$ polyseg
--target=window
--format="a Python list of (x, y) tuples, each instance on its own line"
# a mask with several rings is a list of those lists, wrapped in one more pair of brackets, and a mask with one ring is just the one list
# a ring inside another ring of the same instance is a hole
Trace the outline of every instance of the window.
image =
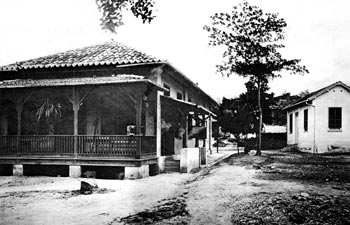
[(188, 102), (192, 102), (192, 99), (190, 98), (188, 98)]
[(304, 112), (304, 131), (307, 132), (308, 132), (308, 109), (305, 109)]
[(340, 107), (330, 107), (329, 110), (329, 129), (341, 129), (342, 125), (342, 108)]
[(177, 99), (182, 100), (183, 100), (183, 95), (179, 92), (177, 92)]
[(164, 83), (163, 86), (165, 89), (168, 89), (168, 91), (164, 91), (164, 95), (166, 96), (170, 96), (170, 86)]
[(289, 117), (289, 129), (290, 133), (293, 133), (293, 114), (290, 114)]

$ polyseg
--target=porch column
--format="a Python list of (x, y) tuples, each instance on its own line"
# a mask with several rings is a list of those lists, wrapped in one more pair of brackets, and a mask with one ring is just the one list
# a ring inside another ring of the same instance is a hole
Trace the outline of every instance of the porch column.
[(212, 139), (212, 116), (209, 114), (207, 121), (207, 137), (208, 141), (207, 141), (209, 152), (210, 150), (210, 154), (212, 154), (212, 141), (211, 143)]
[(21, 135), (21, 129), (22, 119), (21, 115), (22, 117), (23, 106), (22, 104), (18, 104), (16, 105), (17, 117), (17, 135)]
[[(207, 125), (205, 117), (205, 114), (201, 114), (201, 126), (204, 126), (204, 128), (207, 129)], [(203, 141), (203, 146), (201, 147), (206, 147), (206, 135), (202, 141)], [(204, 130), (206, 131), (208, 130)], [(207, 135), (207, 132), (206, 133)]]
[(160, 157), (161, 155), (161, 92), (159, 91), (157, 91), (156, 106), (156, 145), (157, 157)]
[(13, 92), (14, 97), (11, 96), (10, 99), (14, 102), (16, 106), (17, 116), (17, 135), (21, 135), (22, 121), (22, 113), (24, 105), (29, 99), (30, 97), (30, 95), (20, 95), (22, 94), (17, 95), (14, 93)]
[(141, 93), (137, 93), (136, 96), (136, 101), (135, 105), (136, 113), (136, 135), (141, 135), (142, 118), (142, 105), (143, 101), (142, 97), (143, 97)]
[(74, 154), (77, 158), (78, 148), (78, 142), (77, 138), (78, 132), (78, 114), (80, 106), (79, 95), (79, 91), (76, 90), (76, 87), (73, 87), (72, 92), (72, 97), (71, 101), (74, 114), (74, 150)]
[(8, 108), (4, 105), (2, 105), (1, 108), (1, 119), (0, 124), (1, 122), (1, 127), (0, 134), (3, 135), (7, 135), (8, 133)]
[(185, 120), (183, 124), (185, 131), (184, 135), (183, 136), (183, 140), (184, 138), (183, 143), (183, 147), (186, 148), (188, 147), (188, 127), (189, 129), (188, 124), (188, 118), (189, 120), (188, 114), (185, 114)]
[[(198, 127), (199, 127), (199, 117), (198, 113), (193, 114), (195, 115), (195, 126)], [(195, 139), (195, 147), (199, 147), (199, 139), (197, 136)]]
[(152, 136), (156, 135), (155, 126), (156, 128), (156, 108), (154, 102), (149, 102), (148, 107), (145, 107), (145, 135), (148, 136)]

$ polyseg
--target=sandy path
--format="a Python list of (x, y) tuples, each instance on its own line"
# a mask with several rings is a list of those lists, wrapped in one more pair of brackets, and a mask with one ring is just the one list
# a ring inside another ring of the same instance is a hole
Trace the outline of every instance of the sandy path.
[(205, 176), (200, 180), (187, 185), (186, 189), (190, 190), (188, 196), (187, 204), (189, 212), (191, 216), (191, 224), (231, 224), (230, 219), (234, 209), (235, 203), (238, 201), (242, 202), (250, 196), (255, 194), (262, 193), (293, 192), (310, 190), (311, 186), (306, 186), (300, 183), (285, 181), (269, 181), (256, 179), (254, 177), (259, 171), (240, 166), (230, 165), (223, 163), (218, 167), (212, 169), (209, 174)]
[(178, 174), (163, 174), (153, 177), (137, 180), (95, 180), (100, 188), (105, 188), (115, 191), (103, 194), (81, 195), (66, 197), (68, 192), (80, 189), (80, 179), (66, 178), (34, 177), (0, 177), (0, 224), (89, 224), (108, 224), (116, 218), (125, 216), (151, 207), (161, 200), (176, 195), (178, 191), (178, 187), (194, 175), (188, 174)]

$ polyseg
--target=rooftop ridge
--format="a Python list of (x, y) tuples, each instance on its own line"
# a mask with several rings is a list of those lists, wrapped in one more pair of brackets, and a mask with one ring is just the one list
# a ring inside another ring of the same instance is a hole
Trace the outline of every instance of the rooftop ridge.
[(157, 63), (162, 61), (142, 51), (138, 50), (123, 43), (119, 42), (113, 40), (99, 44), (74, 49), (51, 54), (10, 64), (2, 66), (0, 66), (0, 71), (13, 71), (29, 69), (49, 68), (72, 67), (90, 66), (109, 65), (121, 65), (139, 63)]

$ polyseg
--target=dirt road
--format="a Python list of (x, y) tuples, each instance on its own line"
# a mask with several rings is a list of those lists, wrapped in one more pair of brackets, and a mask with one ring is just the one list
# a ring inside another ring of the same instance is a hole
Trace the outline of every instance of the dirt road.
[(87, 195), (82, 195), (75, 192), (79, 187), (79, 180), (70, 178), (26, 177), (0, 177), (0, 224), (7, 224), (347, 224), (350, 213), (350, 156), (314, 156), (295, 153), (276, 152), (265, 152), (262, 157), (250, 156), (238, 156), (232, 157), (219, 164), (195, 174), (164, 174), (140, 180), (96, 180), (99, 187), (104, 188), (104, 192)]
[[(272, 151), (264, 153), (262, 157), (252, 156), (240, 156), (232, 157), (207, 171), (202, 171), (201, 175), (187, 182), (181, 186), (183, 193), (180, 197), (167, 202), (166, 207), (173, 202), (181, 202), (184, 210), (181, 214), (171, 215), (161, 208), (163, 203), (157, 207), (123, 219), (118, 221), (130, 224), (139, 224), (143, 222), (159, 224), (350, 224), (350, 156), (316, 156), (297, 153), (289, 153)], [(167, 216), (172, 217), (167, 220)]]

